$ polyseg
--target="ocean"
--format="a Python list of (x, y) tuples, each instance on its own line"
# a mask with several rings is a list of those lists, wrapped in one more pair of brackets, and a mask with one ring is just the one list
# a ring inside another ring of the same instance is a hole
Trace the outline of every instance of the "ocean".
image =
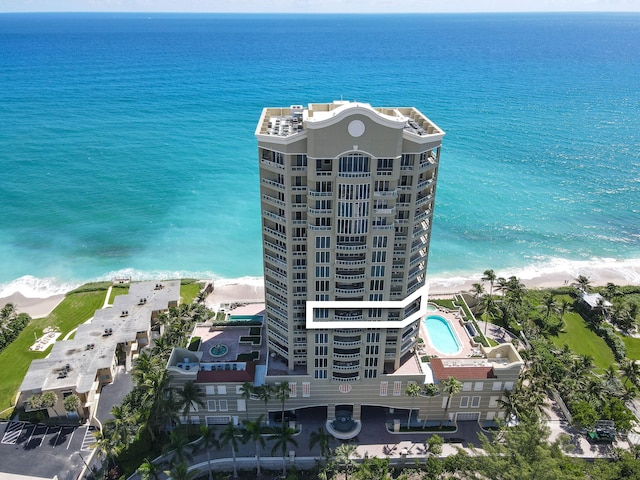
[(254, 130), (263, 107), (328, 102), (339, 99), (364, 101), (376, 106), (415, 106), (446, 131), (442, 151), (427, 278), (468, 277), (490, 268), (517, 274), (562, 266), (617, 262), (640, 266), (640, 14), (553, 14), (353, 15), (1, 14), (0, 24), (0, 298), (17, 291), (31, 297), (62, 292), (82, 282), (127, 275), (137, 279), (188, 277), (254, 281), (262, 275), (258, 167)]

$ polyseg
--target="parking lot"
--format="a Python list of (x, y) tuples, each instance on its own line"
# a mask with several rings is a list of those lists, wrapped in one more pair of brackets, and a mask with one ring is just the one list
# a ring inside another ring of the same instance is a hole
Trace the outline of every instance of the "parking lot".
[(95, 441), (93, 435), (94, 428), (85, 426), (76, 427), (72, 426), (50, 426), (25, 422), (13, 421), (0, 423), (0, 457), (2, 461), (0, 468), (0, 472), (46, 477), (51, 477), (56, 474), (60, 480), (75, 480), (91, 453), (91, 446)]

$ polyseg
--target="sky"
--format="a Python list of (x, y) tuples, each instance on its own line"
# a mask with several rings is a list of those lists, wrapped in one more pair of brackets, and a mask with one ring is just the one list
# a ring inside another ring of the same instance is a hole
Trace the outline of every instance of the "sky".
[(606, 11), (627, 11), (640, 12), (640, 0), (0, 0), (0, 12), (202, 12), (239, 13), (415, 13), (512, 12)]

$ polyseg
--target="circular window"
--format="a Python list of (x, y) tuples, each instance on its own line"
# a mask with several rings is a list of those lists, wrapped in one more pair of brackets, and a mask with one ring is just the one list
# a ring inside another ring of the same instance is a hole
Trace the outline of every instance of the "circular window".
[(354, 120), (350, 122), (348, 126), (348, 130), (349, 134), (353, 137), (359, 137), (364, 134), (365, 130), (365, 126), (363, 122), (359, 120)]
[(347, 384), (341, 384), (339, 387), (339, 391), (342, 393), (348, 393), (351, 391), (352, 387), (351, 385)]

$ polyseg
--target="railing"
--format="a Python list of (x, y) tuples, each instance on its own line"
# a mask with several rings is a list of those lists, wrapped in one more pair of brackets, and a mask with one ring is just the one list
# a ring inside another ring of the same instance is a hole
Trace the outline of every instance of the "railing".
[(265, 233), (281, 238), (285, 240), (287, 239), (286, 235), (285, 235), (282, 233), (272, 229), (268, 227), (263, 227)]
[(340, 280), (362, 280), (366, 278), (365, 274), (356, 273), (358, 274), (335, 274), (335, 279)]
[(374, 208), (373, 211), (374, 214), (395, 214), (396, 210), (395, 206), (391, 208)]
[(350, 266), (364, 265), (367, 263), (366, 259), (360, 260), (340, 260), (336, 259), (335, 262), (336, 265), (343, 265), (347, 266), (352, 265)]
[(336, 365), (334, 362), (333, 366), (332, 366), (334, 370), (351, 371), (355, 371), (360, 369), (360, 365), (359, 364), (355, 365)]
[(286, 206), (285, 202), (276, 198), (266, 194), (262, 194), (262, 199), (266, 201), (282, 207)]
[(360, 378), (359, 374), (358, 376), (350, 377), (340, 377), (332, 376), (332, 380), (340, 382), (347, 382), (356, 381), (360, 379)]
[(279, 189), (283, 190), (286, 188), (285, 184), (272, 180), (264, 178), (263, 177), (262, 182), (264, 184), (275, 187)]
[(285, 169), (284, 165), (270, 160), (262, 159), (261, 158), (261, 163), (269, 166), (281, 169)]
[(308, 196), (313, 197), (328, 197), (333, 196), (333, 192), (322, 192), (311, 190), (310, 189), (307, 193)]
[(363, 319), (363, 315), (344, 315), (334, 314), (334, 316), (335, 320), (340, 321), (352, 321), (350, 320), (357, 321), (362, 321)]
[(308, 224), (308, 226), (309, 230), (316, 231), (328, 231), (332, 229), (332, 227), (323, 225), (322, 226), (318, 225), (316, 225)]
[(355, 295), (362, 294), (366, 291), (364, 287), (360, 288), (340, 288), (336, 287), (335, 289), (335, 293), (345, 295)]
[(338, 177), (349, 178), (370, 178), (372, 174), (370, 173), (372, 172), (338, 172)]
[(392, 190), (386, 191), (374, 191), (373, 194), (374, 198), (379, 197), (386, 198), (384, 197), (389, 197), (396, 198), (398, 194), (396, 189)]
[(286, 219), (283, 215), (279, 215), (273, 212), (267, 211), (268, 210), (263, 210), (263, 214), (264, 216), (275, 220), (281, 222), (286, 222)]
[(368, 249), (367, 245), (366, 244), (362, 245), (352, 245), (336, 244), (335, 248), (339, 251), (364, 251)]
[(334, 339), (333, 345), (336, 346), (358, 346), (362, 344), (362, 340), (352, 341), (338, 341)]

